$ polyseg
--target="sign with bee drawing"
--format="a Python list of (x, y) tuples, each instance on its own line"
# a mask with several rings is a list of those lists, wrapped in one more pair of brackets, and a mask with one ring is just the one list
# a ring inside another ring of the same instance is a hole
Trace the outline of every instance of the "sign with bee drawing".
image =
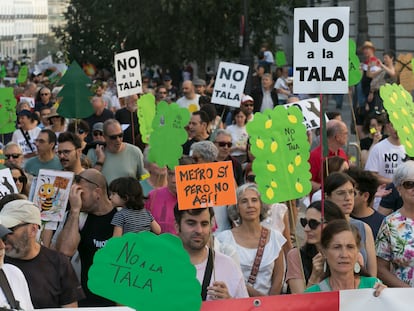
[(74, 175), (73, 172), (51, 170), (41, 169), (37, 178), (33, 197), (33, 201), (39, 208), (41, 212), (41, 217), (42, 221), (62, 221), (66, 208)]
[(9, 168), (5, 168), (0, 170), (0, 199), (9, 194), (14, 193), (18, 193), (18, 191), (13, 177)]

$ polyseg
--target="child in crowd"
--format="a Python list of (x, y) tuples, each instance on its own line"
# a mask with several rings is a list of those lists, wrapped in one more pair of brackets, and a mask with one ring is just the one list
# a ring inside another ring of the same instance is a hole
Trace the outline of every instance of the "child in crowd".
[(113, 218), (111, 224), (114, 225), (114, 231), (113, 236), (120, 236), (126, 233), (130, 232), (151, 231), (157, 234), (161, 234), (161, 227), (154, 219), (154, 218), (150, 212), (144, 208), (144, 198), (142, 188), (138, 180), (132, 177), (121, 177), (112, 181), (109, 187), (110, 193), (110, 199), (114, 207), (120, 208)]

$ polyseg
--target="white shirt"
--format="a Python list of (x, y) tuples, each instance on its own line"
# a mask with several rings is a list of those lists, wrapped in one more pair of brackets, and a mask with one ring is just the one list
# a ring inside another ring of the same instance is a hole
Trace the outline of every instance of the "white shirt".
[(196, 94), (195, 98), (190, 100), (188, 99), (184, 96), (178, 99), (177, 102), (178, 105), (183, 108), (187, 108), (191, 113), (196, 111), (200, 110), (199, 101), (200, 94)]

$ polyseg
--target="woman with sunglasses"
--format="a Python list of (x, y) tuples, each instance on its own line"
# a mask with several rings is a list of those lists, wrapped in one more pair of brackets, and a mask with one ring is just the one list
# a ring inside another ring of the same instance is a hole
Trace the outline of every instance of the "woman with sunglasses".
[(27, 198), (29, 194), (28, 180), (27, 177), (24, 172), (23, 169), (15, 164), (11, 163), (6, 163), (5, 166), (9, 168), (11, 172), (14, 181), (16, 185), (17, 189), (20, 194), (24, 194)]
[(224, 245), (229, 245), (234, 246), (239, 257), (241, 269), (244, 276), (250, 297), (259, 296), (276, 295), (281, 294), (282, 287), (285, 271), (284, 256), (282, 248), (286, 240), (280, 233), (272, 229), (267, 229), (260, 224), (263, 217), (263, 204), (256, 184), (249, 183), (241, 186), (236, 190), (237, 203), (236, 207), (239, 214), (240, 221), (240, 225), (230, 230), (226, 230), (217, 234), (217, 239)]
[(374, 297), (377, 297), (386, 286), (382, 284), (380, 280), (367, 273), (364, 269), (358, 268), (358, 249), (360, 248), (361, 238), (357, 229), (346, 220), (333, 220), (323, 229), (320, 243), (321, 247), (321, 252), (326, 260), (327, 266), (326, 272), (323, 277), (323, 280), (305, 290), (305, 292), (325, 292), (351, 289), (374, 288)]
[(246, 152), (247, 148), (247, 143), (248, 135), (246, 130), (247, 116), (245, 112), (238, 107), (233, 113), (233, 124), (227, 127), (226, 130), (229, 131), (232, 137), (232, 141), (231, 156), (235, 157), (241, 165), (247, 160)]
[(87, 144), (86, 139), (88, 135), (90, 130), (89, 125), (87, 122), (81, 119), (76, 119), (72, 121), (68, 124), (68, 126), (67, 131), (75, 134), (80, 138), (82, 146), (81, 149), (84, 150)]
[(372, 230), (369, 225), (359, 220), (354, 219), (350, 216), (354, 207), (354, 200), (356, 195), (360, 195), (355, 189), (356, 185), (355, 181), (347, 174), (339, 172), (334, 172), (327, 177), (324, 184), (325, 198), (337, 204), (344, 214), (348, 222), (357, 228), (361, 237), (362, 241), (360, 245), (360, 251), (363, 258), (364, 266), (370, 275), (375, 276), (377, 275), (377, 264), (374, 241)]
[(385, 218), (379, 230), (376, 240), (376, 248), (378, 267), (378, 276), (383, 280), (385, 284), (391, 287), (414, 287), (414, 191), (414, 161), (408, 161), (399, 165), (393, 176), (393, 182), (401, 196), (404, 205), (401, 208)]
[(316, 201), (309, 205), (305, 213), (305, 217), (300, 219), (300, 224), (302, 225), (305, 235), (305, 244), (300, 248), (294, 248), (290, 250), (287, 256), (287, 267), (286, 280), (291, 293), (295, 294), (304, 292), (306, 288), (321, 281), (324, 273), (324, 259), (321, 253), (321, 236), (323, 224), (336, 219), (345, 219), (345, 216), (336, 204), (328, 200), (324, 201), (324, 216), (322, 219), (322, 205), (321, 201)]

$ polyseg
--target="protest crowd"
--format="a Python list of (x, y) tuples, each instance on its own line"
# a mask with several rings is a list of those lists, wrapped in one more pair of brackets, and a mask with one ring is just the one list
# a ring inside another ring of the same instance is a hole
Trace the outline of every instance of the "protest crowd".
[[(346, 124), (341, 118), (344, 97), (335, 95), (336, 111), (327, 111), (326, 134), (328, 156), (321, 162), (321, 132), (319, 128), (307, 130), (312, 191), (301, 199), (271, 204), (264, 203), (257, 185), (250, 143), (246, 125), (267, 109), (315, 97), (311, 94), (295, 94), (288, 66), (277, 67), (270, 51), (264, 46), (258, 58), (252, 80), (252, 91), (240, 97), (240, 107), (231, 107), (211, 103), (216, 77), (212, 76), (206, 81), (195, 76), (190, 65), (183, 70), (182, 81), (173, 81), (169, 72), (142, 72), (142, 93), (118, 98), (116, 76), (97, 71), (89, 88), (93, 94), (89, 101), (78, 105), (90, 105), (94, 112), (86, 118), (67, 118), (59, 114), (59, 93), (63, 87), (48, 79), (46, 72), (31, 71), (26, 82), (2, 86), (12, 87), (17, 102), (15, 131), (2, 136), (4, 164), (10, 171), (17, 190), (4, 195), (0, 201), (0, 244), (2, 267), (0, 271), (1, 304), (13, 308), (104, 307), (117, 305), (113, 300), (95, 294), (88, 287), (88, 274), (95, 253), (104, 246), (110, 238), (132, 232), (150, 231), (156, 234), (168, 233), (178, 236), (196, 269), (203, 300), (211, 300), (364, 288), (370, 288), (377, 297), (385, 287), (414, 287), (414, 161), (410, 160), (383, 105), (378, 89), (387, 83), (398, 83), (394, 51), (386, 51), (380, 58), (373, 44), (367, 40), (360, 48), (366, 59), (361, 64), (362, 80), (352, 88), (354, 124)], [(182, 208), (178, 199), (175, 167), (161, 167), (149, 159), (150, 149), (140, 130), (137, 101), (145, 94), (154, 94), (156, 107), (160, 102), (176, 103), (190, 112), (189, 122), (185, 129), (188, 135), (178, 162), (180, 166), (230, 161), (234, 177), (236, 204), (193, 209), (190, 205)], [(73, 173), (73, 184), (69, 190), (64, 218), (58, 222), (44, 223), (40, 211), (50, 209), (52, 196), (43, 184), (44, 198), (40, 203), (32, 198), (40, 170)], [(348, 137), (351, 131), (358, 135), (359, 161), (351, 161), (347, 153)], [(2, 274), (6, 276), (14, 299), (5, 293)], [(297, 236), (297, 230), (303, 231), (303, 242)]]

